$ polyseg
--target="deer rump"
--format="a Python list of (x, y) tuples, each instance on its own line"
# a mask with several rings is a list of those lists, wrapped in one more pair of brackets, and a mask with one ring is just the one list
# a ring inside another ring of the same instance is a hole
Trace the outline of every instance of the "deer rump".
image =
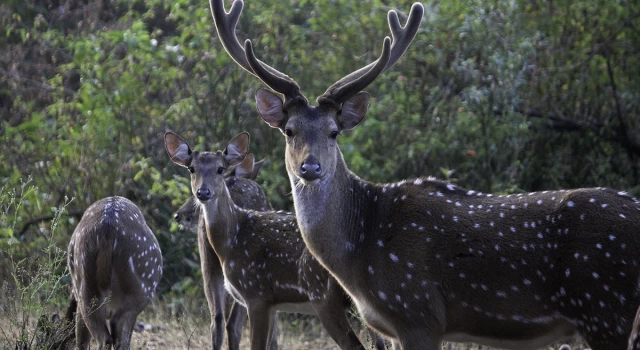
[[(136, 316), (147, 306), (154, 294), (162, 273), (162, 257), (157, 240), (147, 225), (140, 210), (130, 201), (122, 197), (106, 197), (89, 207), (74, 231), (68, 249), (68, 264), (72, 281), (72, 298), (76, 298), (78, 305), (76, 315), (78, 346), (88, 345), (92, 337), (100, 344), (118, 344), (127, 347)], [(106, 319), (110, 319), (110, 327), (107, 326)]]

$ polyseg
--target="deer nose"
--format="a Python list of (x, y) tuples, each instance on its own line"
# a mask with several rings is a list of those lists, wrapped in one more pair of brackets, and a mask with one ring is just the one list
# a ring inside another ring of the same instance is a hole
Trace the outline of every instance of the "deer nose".
[(206, 201), (212, 198), (212, 192), (207, 188), (201, 188), (197, 190), (196, 195), (197, 198), (202, 201)]
[(321, 173), (321, 166), (318, 160), (313, 156), (309, 156), (302, 164), (300, 168), (300, 173), (302, 178), (308, 181), (312, 181), (318, 179)]
[(181, 221), (181, 217), (179, 213), (175, 213), (173, 217), (175, 221), (179, 222)]

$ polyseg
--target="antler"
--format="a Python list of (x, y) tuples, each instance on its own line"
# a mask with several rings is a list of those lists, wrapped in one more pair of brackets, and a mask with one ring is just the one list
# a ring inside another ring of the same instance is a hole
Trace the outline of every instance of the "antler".
[[(235, 34), (236, 27), (243, 8), (243, 0), (235, 0), (232, 5), (230, 12), (227, 13), (224, 8), (223, 0), (210, 0), (210, 6), (214, 22), (219, 38), (227, 52), (235, 62), (250, 73), (256, 76), (272, 89), (282, 94), (289, 100), (298, 97), (302, 97), (298, 84), (292, 78), (255, 58), (252, 51), (247, 53), (238, 40)], [(255, 61), (253, 66), (249, 64), (247, 55), (251, 55), (250, 60)], [(251, 46), (251, 42), (248, 38), (244, 47)]]
[(395, 64), (402, 56), (406, 51), (413, 40), (420, 26), (424, 11), (423, 6), (419, 3), (413, 3), (405, 28), (401, 26), (397, 13), (393, 10), (389, 11), (388, 16), (388, 21), (390, 29), (392, 33), (393, 41), (389, 60), (383, 65), (381, 64), (382, 56), (377, 60), (362, 68), (347, 75), (339, 80), (326, 90), (325, 93), (317, 98), (317, 103), (330, 103), (339, 105), (347, 99), (365, 88), (371, 83), (383, 72)]

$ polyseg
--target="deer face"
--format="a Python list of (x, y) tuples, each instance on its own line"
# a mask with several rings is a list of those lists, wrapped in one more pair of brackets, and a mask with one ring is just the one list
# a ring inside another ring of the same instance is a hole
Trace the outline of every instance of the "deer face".
[(191, 174), (191, 184), (192, 190), (198, 200), (202, 203), (218, 196), (226, 192), (226, 187), (224, 175), (228, 167), (233, 166), (241, 162), (248, 150), (249, 138), (249, 134), (245, 132), (238, 135), (231, 140), (224, 151), (210, 152), (202, 152), (192, 151), (188, 144), (184, 140), (174, 133), (168, 132), (165, 135), (165, 143), (166, 149), (172, 161), (177, 164), (188, 169)]
[(287, 170), (292, 177), (304, 185), (314, 185), (322, 183), (331, 177), (335, 169), (338, 153), (336, 140), (343, 130), (348, 130), (353, 128), (365, 117), (370, 97), (366, 92), (361, 92), (351, 97), (339, 106), (335, 104), (320, 104), (316, 107), (310, 107), (306, 102), (300, 99), (284, 104), (280, 97), (267, 90), (259, 89), (256, 94), (256, 98), (258, 109), (264, 121), (272, 127), (277, 128), (282, 132), (286, 139), (285, 160)]
[(324, 94), (317, 98), (318, 106), (310, 107), (307, 100), (302, 94), (297, 83), (288, 76), (259, 60), (254, 54), (251, 40), (246, 40), (243, 47), (234, 34), (244, 4), (242, 0), (234, 1), (230, 12), (225, 12), (223, 0), (210, 0), (211, 10), (220, 41), (233, 60), (246, 70), (257, 77), (273, 90), (284, 95), (285, 102), (277, 95), (266, 90), (258, 90), (256, 94), (257, 106), (262, 117), (270, 126), (281, 129), (287, 140), (285, 161), (293, 185), (309, 185), (314, 186), (330, 178), (334, 171), (337, 159), (340, 155), (336, 145), (336, 139), (340, 132), (355, 127), (365, 116), (369, 101), (369, 95), (362, 91), (384, 71), (395, 64), (402, 56), (415, 36), (420, 25), (424, 11), (422, 4), (415, 3), (412, 7), (405, 26), (401, 25), (397, 12), (391, 9), (388, 14), (388, 21), (393, 39), (384, 37), (381, 54), (377, 60), (347, 75), (329, 87)]

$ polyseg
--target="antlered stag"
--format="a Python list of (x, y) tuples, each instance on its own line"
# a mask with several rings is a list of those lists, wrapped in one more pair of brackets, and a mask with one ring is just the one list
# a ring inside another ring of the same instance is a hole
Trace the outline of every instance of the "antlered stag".
[(386, 184), (374, 184), (361, 179), (348, 169), (336, 140), (339, 134), (358, 125), (366, 115), (370, 95), (361, 91), (401, 57), (414, 37), (422, 19), (423, 7), (414, 3), (405, 28), (401, 26), (395, 11), (390, 11), (388, 18), (394, 42), (385, 37), (381, 56), (374, 62), (342, 78), (317, 99), (317, 106), (310, 106), (293, 79), (256, 59), (249, 39), (242, 48), (233, 33), (244, 4), (236, 0), (227, 14), (221, 0), (211, 0), (212, 13), (220, 40), (229, 54), (237, 63), (284, 97), (284, 101), (275, 93), (261, 89), (256, 92), (257, 107), (264, 121), (282, 132), (286, 140), (285, 163), (291, 185), (298, 223), (307, 248), (338, 281), (352, 298), (367, 324), (393, 340), (396, 349), (439, 349), (442, 340), (473, 342), (510, 349), (535, 349), (579, 332), (594, 350), (625, 348), (639, 302), (640, 204), (624, 193), (602, 188), (549, 191), (502, 196), (466, 190), (452, 184), (425, 178)]
[(126, 198), (114, 196), (102, 199), (91, 205), (86, 211), (75, 229), (68, 247), (68, 264), (72, 281), (72, 297), (77, 301), (76, 320), (76, 340), (78, 348), (89, 349), (92, 337), (101, 348), (112, 345), (117, 349), (129, 349), (131, 334), (137, 317), (153, 297), (162, 274), (162, 255), (156, 238), (145, 222), (143, 215), (137, 206)]
[[(272, 340), (271, 333), (277, 311), (317, 314), (326, 330), (342, 349), (364, 349), (349, 324), (344, 311), (351, 306), (349, 298), (330, 275), (305, 249), (293, 214), (283, 212), (246, 210), (235, 205), (224, 180), (223, 174), (228, 167), (238, 163), (247, 152), (249, 140), (248, 133), (241, 133), (230, 141), (225, 151), (209, 152), (192, 151), (186, 142), (175, 133), (165, 133), (165, 144), (170, 159), (178, 165), (187, 168), (191, 173), (191, 186), (201, 207), (201, 213), (205, 220), (207, 236), (221, 263), (227, 290), (247, 308), (251, 330), (251, 349), (264, 349)], [(385, 348), (381, 340), (376, 343), (379, 349)]]

